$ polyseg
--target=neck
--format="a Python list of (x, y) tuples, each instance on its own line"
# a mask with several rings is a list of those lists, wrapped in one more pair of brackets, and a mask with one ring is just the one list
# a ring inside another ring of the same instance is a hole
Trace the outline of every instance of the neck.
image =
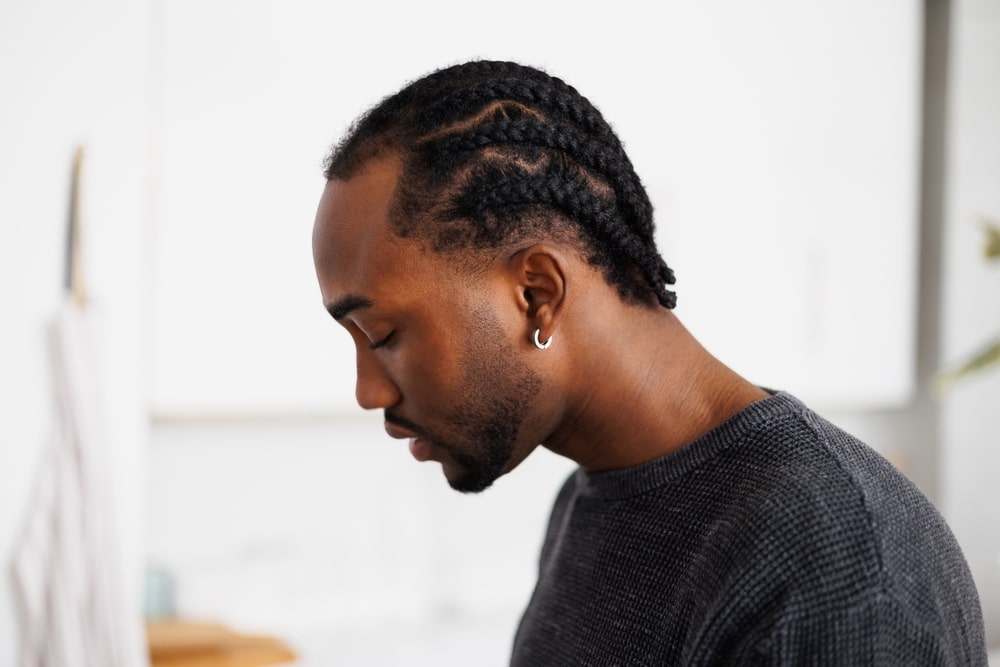
[(765, 392), (739, 376), (708, 353), (670, 311), (632, 308), (628, 331), (638, 332), (623, 341), (618, 330), (602, 341), (599, 331), (594, 342), (611, 350), (620, 349), (620, 354), (590, 354), (586, 362), (578, 365), (567, 386), (575, 387), (560, 427), (545, 444), (552, 450), (572, 459), (586, 470), (606, 470), (628, 468), (656, 459), (679, 449), (718, 426), (751, 403), (766, 396)]

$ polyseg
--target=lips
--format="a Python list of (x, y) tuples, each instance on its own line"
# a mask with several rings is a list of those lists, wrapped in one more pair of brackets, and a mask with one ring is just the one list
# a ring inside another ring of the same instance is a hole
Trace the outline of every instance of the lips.
[(421, 462), (434, 459), (434, 447), (431, 442), (419, 434), (409, 429), (403, 427), (387, 419), (384, 425), (385, 431), (392, 437), (398, 439), (409, 439), (409, 450), (414, 459)]
[(409, 450), (414, 459), (422, 462), (432, 459), (434, 453), (432, 444), (428, 441), (422, 438), (416, 437), (409, 440)]
[(390, 421), (386, 420), (384, 424), (385, 430), (390, 437), (397, 439), (417, 438), (420, 436), (413, 431), (402, 427)]

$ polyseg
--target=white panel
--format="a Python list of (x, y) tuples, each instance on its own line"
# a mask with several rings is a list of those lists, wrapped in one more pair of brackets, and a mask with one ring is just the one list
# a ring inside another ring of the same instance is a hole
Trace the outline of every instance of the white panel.
[(920, 13), (918, 2), (763, 2), (668, 3), (620, 2), (610, 14), (605, 3), (542, 3), (514, 0), (484, 11), (456, 1), (366, 3), (182, 1), (168, 3), (163, 122), (162, 208), (155, 297), (154, 409), (161, 414), (323, 411), (353, 407), (353, 354), (348, 339), (324, 314), (310, 264), (310, 229), (323, 182), (319, 170), (326, 148), (360, 111), (409, 80), (439, 66), (477, 56), (513, 59), (546, 67), (591, 97), (620, 132), (656, 203), (664, 254), (679, 275), (680, 315), (720, 358), (759, 383), (786, 388), (808, 399), (837, 404), (895, 404), (911, 392), (914, 318)]
[(807, 400), (845, 408), (899, 405), (909, 397), (913, 383), (918, 200), (921, 15), (915, 3), (802, 3), (770, 2), (771, 12), (753, 3), (731, 3), (723, 13), (702, 2), (660, 36), (663, 85), (654, 106), (663, 109), (655, 151), (641, 156), (659, 205), (661, 248), (679, 275), (679, 314), (716, 355), (756, 382), (789, 389)]

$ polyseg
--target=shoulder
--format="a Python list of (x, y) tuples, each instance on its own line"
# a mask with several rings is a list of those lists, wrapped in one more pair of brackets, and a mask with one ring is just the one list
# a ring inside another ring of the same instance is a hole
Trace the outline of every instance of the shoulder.
[(746, 541), (748, 536), (733, 534), (734, 544), (742, 545), (742, 565), (737, 568), (742, 590), (756, 590), (780, 609), (774, 620), (787, 649), (793, 637), (816, 637), (836, 641), (819, 630), (825, 627), (849, 628), (859, 645), (893, 639), (933, 641), (933, 650), (964, 660), (983, 646), (980, 601), (961, 550), (938, 510), (902, 473), (872, 449), (785, 395), (785, 409), (772, 415), (715, 464), (728, 469), (733, 491), (726, 493), (728, 502), (743, 515), (745, 529), (766, 545)]
[(725, 502), (743, 506), (751, 525), (779, 538), (805, 561), (834, 566), (838, 563), (864, 564), (865, 579), (873, 585), (893, 587), (895, 572), (933, 566), (930, 572), (943, 572), (942, 566), (965, 562), (960, 550), (940, 513), (910, 480), (876, 451), (821, 417), (788, 395), (779, 394), (783, 407), (745, 433), (745, 439), (712, 464), (720, 478), (728, 480), (729, 490), (724, 491)]

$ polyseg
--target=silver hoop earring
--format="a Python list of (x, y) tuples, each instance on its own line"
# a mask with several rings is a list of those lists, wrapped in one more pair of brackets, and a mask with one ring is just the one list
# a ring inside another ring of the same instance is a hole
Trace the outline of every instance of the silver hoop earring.
[(540, 335), (540, 328), (536, 328), (533, 338), (534, 345), (540, 350), (544, 350), (549, 348), (552, 342), (553, 336), (551, 336), (544, 343), (540, 341), (539, 337)]

